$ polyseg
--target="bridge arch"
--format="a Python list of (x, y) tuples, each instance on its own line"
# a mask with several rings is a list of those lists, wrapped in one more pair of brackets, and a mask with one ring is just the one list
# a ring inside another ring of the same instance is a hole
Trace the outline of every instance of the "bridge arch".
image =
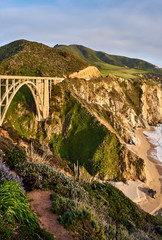
[(61, 78), (41, 77), (36, 77), (16, 76), (6, 76), (0, 75), (0, 126), (1, 126), (3, 122), (8, 109), (14, 97), (20, 88), (25, 85), (29, 88), (33, 96), (36, 105), (37, 115), (37, 120), (39, 121), (44, 120), (48, 117), (49, 111), (49, 100), (52, 81), (55, 85), (56, 84), (63, 81), (65, 79)]
[[(32, 94), (36, 105), (37, 113), (37, 120), (39, 121), (43, 119), (43, 104), (38, 90), (36, 86), (33, 82), (27, 81), (20, 84), (16, 84), (12, 85), (9, 89), (7, 93), (6, 91), (1, 102), (2, 105), (4, 101), (6, 101), (7, 100), (7, 104), (5, 106), (1, 114), (1, 120), (3, 124), (3, 122), (5, 117), (8, 109), (14, 97), (20, 89), (22, 86), (26, 85), (30, 90)], [(14, 90), (9, 97), (8, 96), (8, 94), (9, 92), (13, 90), (14, 88)], [(7, 96), (8, 98), (8, 100), (7, 99)]]

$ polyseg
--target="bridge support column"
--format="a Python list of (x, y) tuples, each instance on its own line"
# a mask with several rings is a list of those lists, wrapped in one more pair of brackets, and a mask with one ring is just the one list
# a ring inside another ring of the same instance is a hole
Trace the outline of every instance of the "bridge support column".
[[(43, 85), (43, 80), (38, 78), (37, 80), (36, 78), (36, 83), (35, 83), (38, 90), (38, 92), (34, 91), (36, 92), (36, 98), (38, 103), (41, 103), (40, 102), (40, 100), (43, 105), (43, 94), (44, 96), (43, 89), (44, 86)], [(43, 116), (43, 109), (38, 109), (41, 111), (37, 111), (37, 121), (41, 121)], [(38, 93), (39, 91), (39, 95)], [(39, 104), (40, 106), (41, 104)]]
[[(2, 126), (2, 105), (1, 107), (2, 103), (0, 103), (0, 126)], [(2, 81), (1, 83), (2, 80), (0, 78), (0, 102), (2, 98), (2, 87), (1, 85)]]
[(43, 104), (44, 102), (43, 107), (43, 116), (45, 120), (49, 115), (49, 80), (44, 80), (44, 99)]

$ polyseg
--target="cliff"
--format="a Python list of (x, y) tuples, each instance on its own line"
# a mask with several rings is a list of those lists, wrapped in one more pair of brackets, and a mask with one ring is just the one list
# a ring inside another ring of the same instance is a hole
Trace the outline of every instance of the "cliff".
[(162, 109), (162, 93), (160, 84), (153, 81), (150, 82), (143, 78), (136, 80), (128, 80), (109, 75), (109, 77), (98, 80), (94, 80), (87, 82), (82, 80), (77, 82), (73, 81), (68, 82), (67, 86), (71, 92), (83, 106), (87, 108), (89, 112), (93, 115), (103, 124), (111, 131), (117, 135), (121, 142), (130, 143), (136, 141), (134, 134), (134, 129), (141, 127), (146, 127), (149, 125), (156, 125), (157, 123), (161, 123)]
[[(79, 165), (80, 170), (77, 170), (86, 178), (96, 178), (113, 180), (134, 179), (145, 180), (144, 166), (143, 161), (127, 149), (126, 144), (134, 144), (137, 140), (134, 132), (137, 127), (146, 127), (150, 124), (156, 124), (161, 122), (161, 88), (158, 82), (148, 80), (146, 77), (142, 76), (136, 80), (127, 80), (110, 75), (104, 78), (93, 79), (89, 81), (77, 79), (67, 79), (63, 82), (57, 85), (53, 86), (50, 102), (50, 114), (48, 119), (43, 123), (39, 123), (35, 120), (34, 113), (29, 102), (33, 96), (28, 95), (21, 103), (21, 90), (10, 107), (5, 122), (6, 126), (12, 125), (17, 130), (19, 134), (29, 138), (37, 138), (49, 145), (54, 154), (68, 162), (70, 168), (74, 170), (74, 164)], [(17, 103), (19, 98), (19, 104), (15, 111), (14, 103)], [(26, 115), (21, 113), (25, 111)]]

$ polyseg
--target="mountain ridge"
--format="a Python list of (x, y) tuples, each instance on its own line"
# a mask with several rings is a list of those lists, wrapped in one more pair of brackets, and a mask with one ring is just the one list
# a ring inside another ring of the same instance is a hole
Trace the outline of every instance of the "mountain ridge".
[[(66, 50), (70, 52), (76, 56), (78, 56), (92, 64), (93, 63), (98, 61), (96, 60), (99, 60), (112, 65), (123, 67), (135, 68), (140, 69), (154, 69), (158, 67), (153, 64), (148, 62), (141, 59), (122, 56), (109, 54), (102, 51), (96, 51), (90, 48), (86, 47), (82, 45), (73, 44), (69, 45), (58, 45), (58, 44), (53, 47)], [(97, 63), (95, 64), (99, 66)]]
[(17, 40), (1, 47), (0, 48), (0, 70), (1, 74), (16, 75), (42, 76), (63, 76), (86, 68), (89, 64), (83, 60), (76, 57), (69, 53), (59, 49), (54, 49), (41, 43), (33, 42), (25, 40)]

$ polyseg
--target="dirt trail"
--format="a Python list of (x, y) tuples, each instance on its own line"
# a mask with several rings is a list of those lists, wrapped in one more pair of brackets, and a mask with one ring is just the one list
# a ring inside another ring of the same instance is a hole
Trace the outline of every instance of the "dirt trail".
[(59, 223), (57, 219), (58, 219), (58, 215), (54, 214), (51, 210), (51, 205), (52, 201), (50, 198), (50, 194), (53, 192), (49, 190), (47, 191), (35, 190), (31, 192), (28, 195), (30, 199), (32, 199), (34, 200), (30, 202), (31, 208), (34, 211), (38, 214), (39, 219), (41, 228), (45, 229), (52, 234), (54, 234), (56, 239), (57, 240), (73, 240), (75, 239), (70, 236), (69, 237), (68, 231), (61, 225)]

